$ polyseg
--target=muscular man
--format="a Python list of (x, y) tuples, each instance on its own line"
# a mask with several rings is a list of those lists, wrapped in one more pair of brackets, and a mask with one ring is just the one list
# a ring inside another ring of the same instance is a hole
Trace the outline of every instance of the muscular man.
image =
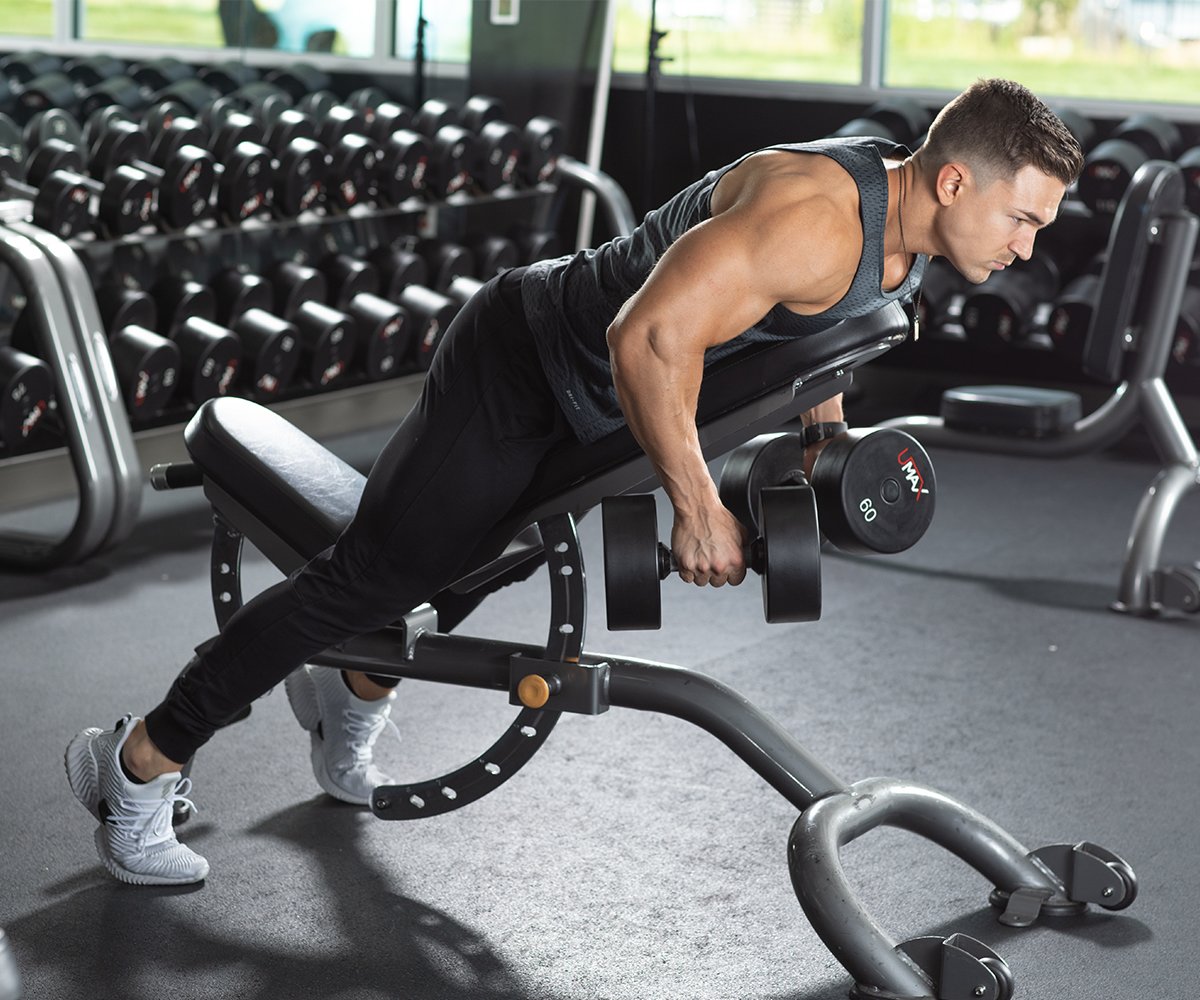
[[(519, 497), (550, 448), (569, 440), (592, 442), (627, 424), (655, 467), (675, 511), (671, 542), (683, 579), (702, 586), (742, 582), (744, 529), (721, 503), (700, 449), (694, 414), (706, 363), (753, 342), (803, 336), (914, 295), (929, 257), (940, 254), (973, 283), (1031, 253), (1037, 232), (1054, 220), (1066, 188), (1081, 170), (1082, 152), (1066, 128), (1033, 94), (1011, 81), (989, 80), (975, 84), (944, 107), (915, 156), (863, 139), (827, 140), (760, 150), (706, 176), (648, 215), (635, 232), (600, 248), (509, 272), (490, 282), (459, 315), (444, 338), (417, 404), (384, 448), (369, 477), (356, 517), (333, 547), (241, 608), (218, 637), (202, 645), (164, 699), (144, 720), (126, 715), (111, 732), (85, 728), (68, 745), (65, 762), (73, 791), (100, 823), (95, 840), (102, 862), (117, 879), (141, 884), (190, 883), (205, 878), (209, 863), (174, 838), (171, 806), (189, 790), (180, 768), (207, 739), (253, 700), (282, 680), (300, 725), (311, 732), (313, 770), (321, 787), (339, 799), (364, 805), (384, 778), (372, 763), (373, 744), (387, 721), (395, 680), (310, 667), (304, 661), (327, 647), (387, 625), (450, 586)], [(808, 414), (808, 421), (841, 419), (840, 399), (831, 400)]]

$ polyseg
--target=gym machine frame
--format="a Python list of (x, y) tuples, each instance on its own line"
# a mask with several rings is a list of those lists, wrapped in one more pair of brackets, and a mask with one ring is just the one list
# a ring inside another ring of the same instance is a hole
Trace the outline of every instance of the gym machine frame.
[[(1138, 885), (1130, 867), (1116, 855), (1088, 843), (1056, 845), (1031, 853), (999, 826), (959, 801), (924, 785), (882, 777), (850, 784), (832, 771), (769, 717), (718, 680), (677, 666), (585, 651), (586, 583), (576, 519), (607, 495), (655, 488), (655, 473), (626, 430), (595, 444), (550, 456), (515, 513), (482, 544), (480, 553), (498, 552), (512, 538), (502, 556), (479, 566), (451, 590), (489, 592), (514, 569), (544, 556), (551, 587), (551, 620), (545, 646), (440, 633), (435, 609), (424, 604), (390, 628), (356, 638), (311, 660), (315, 665), (506, 692), (520, 713), (497, 742), (456, 771), (427, 781), (376, 788), (370, 808), (381, 819), (417, 819), (458, 809), (502, 785), (542, 746), (562, 711), (595, 716), (614, 706), (668, 714), (695, 724), (725, 744), (800, 811), (787, 846), (790, 875), (800, 903), (820, 937), (856, 981), (853, 997), (885, 1000), (1009, 1000), (1014, 981), (1006, 963), (987, 946), (962, 934), (895, 943), (856, 899), (842, 869), (839, 848), (879, 825), (906, 828), (960, 856), (995, 886), (990, 898), (1006, 924), (1027, 927), (1040, 915), (1079, 914), (1089, 901), (1116, 910), (1132, 903)], [(287, 574), (330, 544), (353, 514), (365, 479), (274, 413), (242, 399), (217, 399), (202, 406), (184, 434), (195, 465), (159, 467), (153, 480), (164, 488), (202, 484), (215, 512), (211, 571), (214, 607), (221, 628), (241, 604), (240, 556), (246, 538)], [(880, 313), (807, 339), (742, 352), (712, 366), (701, 391), (698, 423), (704, 456), (710, 460), (847, 388), (851, 370), (905, 339), (909, 322), (895, 304)]]
[(1200, 611), (1200, 563), (1192, 567), (1159, 567), (1162, 545), (1175, 510), (1185, 495), (1200, 484), (1200, 455), (1164, 380), (1200, 223), (1185, 207), (1185, 181), (1178, 165), (1154, 160), (1139, 168), (1119, 206), (1110, 233), (1100, 295), (1090, 325), (1083, 358), (1083, 371), (1117, 387), (1103, 405), (1058, 433), (1035, 439), (948, 428), (941, 417), (911, 416), (884, 421), (879, 426), (903, 429), (927, 444), (1038, 458), (1062, 458), (1094, 452), (1114, 443), (1140, 421), (1145, 426), (1164, 464), (1143, 496), (1130, 531), (1114, 610), (1146, 616), (1159, 614), (1166, 606), (1195, 613)]
[(12, 531), (0, 534), (0, 565), (40, 570), (77, 562), (126, 538), (136, 522), (142, 498), (142, 477), (127, 418), (124, 412), (92, 286), (77, 254), (64, 241), (23, 220), (26, 206), (16, 203), (0, 219), (0, 261), (14, 273), (25, 290), (33, 335), (55, 378), (58, 415), (78, 488), (79, 506), (72, 526), (61, 539)]

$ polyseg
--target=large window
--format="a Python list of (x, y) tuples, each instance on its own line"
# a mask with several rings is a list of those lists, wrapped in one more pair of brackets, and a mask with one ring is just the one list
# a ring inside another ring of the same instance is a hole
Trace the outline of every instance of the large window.
[(452, 63), (468, 63), (470, 55), (471, 0), (426, 0), (422, 10), (418, 0), (398, 0), (396, 10), (396, 55), (404, 59), (412, 59), (416, 50), (418, 17), (419, 11), (425, 19), (424, 34), (425, 57), (432, 61)]
[(979, 76), (1004, 76), (1018, 79), (1037, 92), (1056, 96), (1182, 103), (1196, 102), (1200, 95), (1200, 3), (1195, 0), (891, 0), (888, 24), (884, 82), (892, 87), (958, 90)]
[[(659, 47), (659, 55), (670, 60), (662, 65), (664, 75), (857, 84), (861, 77), (864, 4), (859, 0), (658, 0), (655, 11), (657, 30), (668, 32)], [(614, 70), (618, 72), (644, 72), (647, 65), (651, 0), (617, 0)]]
[(54, 30), (54, 7), (53, 0), (0, 0), (0, 36), (51, 36)]

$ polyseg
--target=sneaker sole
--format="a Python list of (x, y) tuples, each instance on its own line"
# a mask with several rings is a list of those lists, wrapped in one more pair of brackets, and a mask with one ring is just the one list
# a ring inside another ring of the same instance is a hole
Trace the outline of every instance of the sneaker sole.
[(115, 862), (107, 853), (107, 845), (105, 839), (105, 829), (102, 825), (95, 830), (94, 841), (98, 856), (106, 870), (115, 878), (124, 883), (138, 885), (182, 885), (198, 883), (205, 880), (209, 871), (209, 865), (205, 862), (202, 872), (196, 875), (173, 878), (135, 873), (126, 869)]
[(99, 799), (98, 776), (100, 767), (93, 751), (94, 740), (104, 732), (98, 728), (92, 727), (79, 732), (69, 743), (64, 754), (64, 764), (69, 783), (75, 796), (97, 821), (101, 821), (98, 809)]

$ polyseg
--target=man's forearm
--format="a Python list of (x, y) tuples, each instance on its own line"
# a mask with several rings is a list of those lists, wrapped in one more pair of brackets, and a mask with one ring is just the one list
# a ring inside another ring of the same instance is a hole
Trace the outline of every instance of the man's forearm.
[(653, 464), (676, 511), (686, 515), (717, 500), (717, 492), (700, 447), (695, 417), (703, 365), (664, 359), (647, 347), (612, 352), (613, 376), (618, 400), (630, 430)]

